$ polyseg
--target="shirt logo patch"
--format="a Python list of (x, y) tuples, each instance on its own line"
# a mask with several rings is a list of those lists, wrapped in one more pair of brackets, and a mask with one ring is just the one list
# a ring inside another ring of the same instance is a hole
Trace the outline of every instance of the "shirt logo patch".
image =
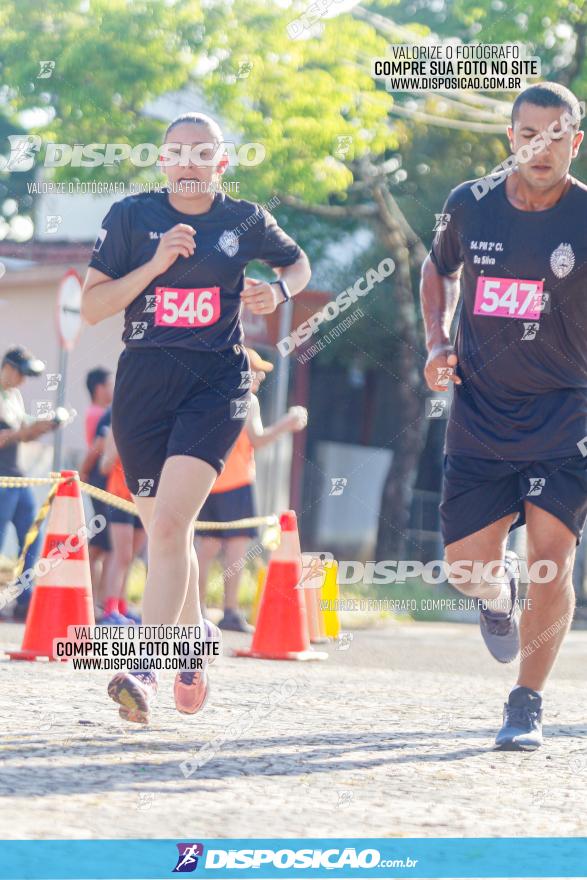
[(550, 264), (553, 274), (558, 278), (565, 278), (572, 270), (575, 263), (575, 256), (571, 245), (567, 243), (561, 243), (552, 253), (550, 259)]
[(107, 235), (108, 230), (104, 228), (101, 228), (95, 243), (94, 248), (94, 253), (99, 252), (104, 242)]
[(238, 238), (234, 232), (227, 230), (225, 230), (220, 237), (218, 241), (220, 247), (229, 258), (235, 256), (239, 249), (239, 243)]

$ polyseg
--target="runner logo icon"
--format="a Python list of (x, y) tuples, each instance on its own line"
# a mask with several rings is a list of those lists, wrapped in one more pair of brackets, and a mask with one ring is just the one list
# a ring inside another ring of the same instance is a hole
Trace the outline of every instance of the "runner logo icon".
[(239, 243), (238, 238), (234, 232), (227, 230), (225, 230), (219, 238), (218, 243), (220, 247), (229, 258), (235, 256), (239, 249)]
[(202, 843), (178, 843), (177, 846), (179, 853), (177, 863), (172, 872), (182, 873), (193, 872), (197, 868), (198, 862), (198, 857), (203, 855), (204, 847)]
[(565, 278), (573, 269), (575, 262), (575, 256), (571, 245), (567, 243), (561, 243), (552, 253), (550, 259), (550, 263), (552, 271), (557, 278)]

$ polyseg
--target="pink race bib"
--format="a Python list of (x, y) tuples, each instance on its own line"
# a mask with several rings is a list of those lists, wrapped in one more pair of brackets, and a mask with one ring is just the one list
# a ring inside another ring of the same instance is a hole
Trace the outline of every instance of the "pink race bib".
[(493, 278), (482, 275), (478, 277), (477, 282), (474, 309), (474, 315), (537, 320), (541, 317), (543, 298), (543, 281), (528, 280), (505, 278)]
[(215, 287), (194, 289), (190, 288), (180, 288), (159, 287), (155, 288), (156, 298), (155, 325), (167, 327), (207, 327), (217, 322), (220, 317), (220, 287)]

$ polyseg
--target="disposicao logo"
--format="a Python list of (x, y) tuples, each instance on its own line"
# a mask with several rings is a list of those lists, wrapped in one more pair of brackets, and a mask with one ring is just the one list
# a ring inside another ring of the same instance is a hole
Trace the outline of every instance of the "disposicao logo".
[(197, 868), (198, 862), (198, 857), (203, 855), (204, 847), (202, 843), (178, 843), (177, 846), (179, 853), (178, 860), (173, 872), (182, 873), (193, 872)]

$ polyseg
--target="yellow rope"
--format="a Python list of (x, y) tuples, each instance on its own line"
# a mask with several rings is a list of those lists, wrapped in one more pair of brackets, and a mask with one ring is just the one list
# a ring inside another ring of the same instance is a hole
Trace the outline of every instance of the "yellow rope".
[[(215, 530), (249, 528), (261, 526), (279, 530), (279, 518), (274, 514), (266, 516), (258, 516), (223, 522), (210, 522), (195, 520), (194, 527), (198, 532), (203, 530), (210, 531)], [(139, 515), (135, 504), (112, 494), (104, 490), (81, 481), (79, 481), (81, 490), (87, 494), (107, 504), (132, 514)], [(51, 474), (50, 476), (41, 478), (0, 476), (0, 488), (14, 488), (22, 486), (29, 486), (55, 484), (50, 492), (55, 493), (59, 483), (72, 478), (63, 478), (58, 474)]]
[(22, 549), (14, 570), (13, 579), (17, 579), (23, 573), (25, 559), (27, 552), (38, 536), (41, 526), (48, 514), (57, 491), (59, 483), (55, 482), (51, 488), (45, 500), (41, 506), (33, 523), (26, 534)]

